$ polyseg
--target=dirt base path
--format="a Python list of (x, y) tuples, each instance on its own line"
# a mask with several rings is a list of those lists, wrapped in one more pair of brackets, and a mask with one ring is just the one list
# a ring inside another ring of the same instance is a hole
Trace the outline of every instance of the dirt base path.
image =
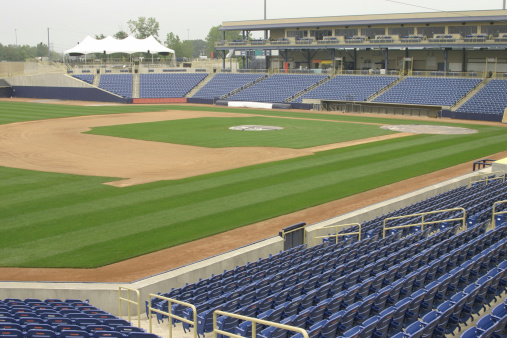
[[(379, 188), (352, 196), (313, 207), (233, 230), (210, 237), (159, 251), (121, 262), (94, 269), (62, 269), (40, 268), (0, 268), (0, 275), (2, 281), (58, 281), (81, 282), (130, 282), (176, 268), (215, 255), (226, 252), (275, 235), (284, 227), (302, 221), (311, 224), (321, 221), (416, 190), (434, 184), (471, 172), (474, 161)], [(507, 151), (487, 157), (493, 159), (507, 158)]]
[[(176, 268), (276, 235), (284, 227), (301, 221), (312, 224), (370, 205), (437, 183), (468, 173), (472, 170), (472, 162), (467, 163), (379, 188), (342, 199), (243, 227), (210, 237), (145, 255), (136, 258), (94, 269), (13, 268), (0, 268), (0, 281), (50, 281), (73, 282), (130, 282)], [(14, 155), (8, 160), (28, 163), (35, 157), (49, 154), (47, 145), (34, 151), (33, 136), (46, 134), (50, 125), (44, 125), (49, 121), (34, 121), (14, 124), (18, 126), (22, 124), (34, 126), (39, 123), (46, 126), (40, 129), (41, 124), (36, 129), (16, 130), (17, 141), (31, 149), (29, 153)], [(315, 149), (307, 148), (307, 152), (321, 151), (346, 144), (334, 144)], [(121, 114), (110, 115), (110, 124), (120, 124)], [(501, 159), (507, 157), (507, 151), (487, 157), (493, 159)], [(135, 118), (153, 120), (153, 116), (149, 117), (148, 113), (143, 113)], [(83, 133), (83, 124), (72, 131), (72, 135)], [(73, 156), (83, 156), (81, 149), (75, 147)], [(131, 178), (127, 176), (96, 173), (97, 176), (109, 176)], [(493, 123), (474, 121), (468, 123), (499, 125)], [(81, 121), (88, 119), (88, 124), (94, 117), (83, 117)], [(447, 120), (444, 122), (464, 123), (468, 122)], [(53, 171), (48, 168), (44, 169), (38, 168), (33, 170)], [(42, 161), (47, 166), (51, 166), (50, 161)], [(84, 146), (83, 139), (76, 146)], [(4, 130), (3, 136), (11, 135)], [(186, 119), (191, 114), (184, 112)], [(328, 113), (335, 116), (343, 113)], [(366, 139), (372, 142), (379, 139)], [(155, 142), (148, 142), (152, 147)], [(426, 117), (419, 120), (428, 120)], [(86, 158), (90, 161), (90, 155)]]

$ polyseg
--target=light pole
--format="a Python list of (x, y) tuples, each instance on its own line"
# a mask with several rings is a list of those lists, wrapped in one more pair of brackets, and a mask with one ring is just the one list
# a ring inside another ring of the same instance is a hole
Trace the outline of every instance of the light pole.
[(189, 38), (189, 29), (187, 29), (187, 40), (191, 40)]
[(18, 45), (17, 34), (17, 29), (15, 29), (15, 35), (16, 47)]

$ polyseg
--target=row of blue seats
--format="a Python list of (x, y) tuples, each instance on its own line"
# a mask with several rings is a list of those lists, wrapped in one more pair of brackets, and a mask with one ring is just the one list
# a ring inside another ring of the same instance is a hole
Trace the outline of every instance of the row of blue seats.
[[(461, 188), (460, 189), (456, 189), (456, 190), (465, 191), (467, 191)], [(478, 186), (476, 186), (477, 188), (481, 189), (484, 187)]]
[(375, 102), (401, 103), (414, 104), (425, 104), (451, 106), (459, 99), (467, 94), (471, 90), (480, 83), (480, 79), (466, 79), (440, 78), (408, 77), (373, 100)]
[(76, 74), (71, 76), (85, 82), (92, 84), (94, 79), (94, 75), (86, 74)]
[(507, 336), (507, 298), (505, 298), (503, 303), (496, 306), (491, 312), (491, 314), (487, 314), (478, 321), (475, 326), (470, 328), (463, 333), (460, 337), (465, 338), (493, 337), (503, 337)]
[(170, 73), (168, 74), (141, 74), (140, 79), (140, 98), (152, 98), (175, 97), (179, 98), (184, 97), (195, 87), (209, 75), (206, 73)]
[(271, 102), (284, 102), (300, 92), (305, 90), (310, 87), (317, 84), (321, 81), (325, 80), (328, 76), (320, 75), (289, 75), (275, 74), (262, 81), (239, 92), (229, 97), (228, 100), (237, 101)]
[(213, 98), (222, 96), (230, 93), (236, 90), (243, 89), (246, 85), (259, 79), (268, 76), (265, 74), (234, 74), (220, 73), (216, 75), (193, 96), (195, 98)]
[[(57, 299), (49, 299), (43, 300), (30, 298), (22, 300), (15, 298), (0, 299), (0, 337), (19, 338), (48, 338), (69, 337), (80, 338), (105, 337), (124, 338), (128, 337), (145, 338), (158, 338), (158, 336), (150, 334), (146, 335), (144, 330), (133, 326), (127, 321), (91, 305), (86, 301), (75, 299), (68, 299), (64, 301)], [(132, 335), (137, 332), (143, 335)]]
[[(458, 270), (452, 274), (426, 284), (419, 282), (408, 275), (402, 281), (398, 280), (391, 285), (389, 290), (357, 298), (357, 286), (333, 296), (335, 301), (329, 303), (336, 304), (336, 298), (341, 298), (341, 304), (345, 304), (345, 309), (341, 310), (343, 315), (341, 323), (337, 328), (339, 333), (348, 331), (358, 320), (367, 319), (372, 310), (377, 314), (382, 311), (384, 307), (395, 302), (395, 308), (397, 315), (392, 318), (390, 331), (395, 332), (416, 322), (419, 316), (432, 311), (438, 295), (440, 300), (445, 300), (447, 291), (451, 285), (449, 281), (451, 277), (456, 281), (454, 286), (461, 280), (468, 282), (474, 281), (463, 289), (470, 293), (467, 297), (482, 295), (481, 290), (490, 290), (492, 283), (500, 283), (506, 272), (507, 260), (501, 263), (501, 268), (496, 267), (492, 269), (484, 276), (476, 280), (469, 278), (464, 278), (465, 274)], [(264, 333), (266, 337), (273, 337), (274, 328), (270, 328)], [(479, 305), (483, 305), (486, 300), (473, 305), (470, 314), (478, 309)], [(312, 321), (307, 321), (299, 324), (304, 328), (312, 325)], [(307, 317), (314, 311), (320, 315), (321, 311), (316, 311), (317, 306), (308, 311)], [(484, 256), (478, 255), (477, 260), (486, 265)], [(242, 333), (241, 326), (249, 326), (248, 322), (241, 324), (239, 329), (235, 333)], [(456, 301), (459, 297), (449, 296), (449, 302)], [(457, 316), (461, 321), (465, 320), (465, 314)], [(323, 337), (334, 337), (335, 335), (329, 333)], [(363, 300), (350, 305), (353, 300)], [(411, 296), (404, 296), (412, 292)], [(312, 319), (319, 319), (318, 316)], [(297, 315), (302, 315), (300, 311)], [(348, 320), (343, 320), (344, 316)], [(281, 335), (275, 337), (285, 337)], [(503, 289), (506, 281), (504, 280)], [(488, 262), (487, 266), (492, 263)], [(454, 287), (453, 292), (457, 289)]]
[[(323, 284), (316, 293), (325, 296), (329, 292), (336, 293), (341, 292), (343, 288), (347, 288), (352, 285), (349, 295), (351, 299), (358, 296), (362, 298), (366, 297), (369, 292), (378, 290), (384, 281), (388, 280), (394, 283), (395, 274), (391, 273), (389, 278), (381, 274), (376, 278), (369, 278), (370, 274), (373, 275), (380, 272), (377, 270), (373, 271), (374, 264), (369, 264), (368, 267), (359, 266), (357, 268), (353, 266), (351, 270), (356, 270), (347, 274), (344, 267), (340, 265), (340, 274), (336, 274), (334, 270), (332, 273), (322, 273), (317, 269), (317, 274)], [(299, 297), (302, 292), (306, 292), (311, 293), (313, 287), (317, 284), (313, 277), (308, 279), (308, 275), (301, 274), (298, 276), (297, 285), (295, 280), (289, 285), (289, 289), (285, 289), (285, 293), (288, 298), (292, 298)], [(399, 273), (398, 277), (403, 277), (413, 266), (411, 261), (406, 261), (402, 270), (395, 270), (393, 271)], [(206, 321), (206, 316), (211, 314), (214, 309), (209, 309), (198, 316), (204, 324)], [(413, 259), (418, 267), (424, 256), (418, 255)], [(362, 288), (356, 285), (362, 278)], [(447, 243), (440, 243), (440, 246), (447, 248)], [(384, 266), (379, 266), (387, 269), (388, 265)], [(332, 283), (328, 280), (335, 280)], [(373, 283), (376, 287), (371, 287)], [(352, 301), (347, 298), (347, 302)], [(448, 263), (448, 259), (444, 262)], [(394, 263), (393, 259), (390, 263)], [(423, 270), (422, 273), (427, 274)], [(445, 237), (445, 234), (440, 235)], [(283, 296), (281, 299), (284, 300)]]
[(459, 112), (473, 112), (497, 114), (502, 114), (507, 106), (507, 80), (493, 79), (481, 89), (472, 97), (460, 107), (456, 110)]
[(161, 338), (155, 334), (143, 332), (133, 332), (125, 334), (115, 331), (97, 331), (93, 333), (83, 330), (63, 330), (60, 332), (42, 329), (32, 329), (26, 332), (15, 329), (2, 329), (0, 332), (0, 338)]
[(389, 76), (354, 76), (338, 75), (293, 101), (296, 102), (302, 102), (303, 99), (328, 99), (339, 100), (364, 101), (369, 97), (391, 83), (397, 80), (397, 77)]

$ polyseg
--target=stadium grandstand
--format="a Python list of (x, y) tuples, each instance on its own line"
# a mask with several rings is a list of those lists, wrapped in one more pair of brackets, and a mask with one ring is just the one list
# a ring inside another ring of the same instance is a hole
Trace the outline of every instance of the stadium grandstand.
[[(284, 229), (276, 236), (178, 268), (126, 283), (0, 282), (0, 338), (103, 338), (155, 338), (159, 335), (174, 337), (228, 337), (227, 332), (240, 337), (280, 338), (391, 337), (507, 337), (507, 160), (485, 161), (481, 169), (314, 224), (301, 223)], [(122, 103), (185, 103), (231, 105), (239, 101), (247, 104), (268, 103), (304, 110), (337, 110), (359, 114), (365, 112), (411, 115), (415, 111), (427, 116), (505, 123), (507, 110), (507, 10), (479, 11), (400, 14), (223, 22), (221, 29), (224, 39), (215, 46), (222, 59), (222, 67), (178, 67), (173, 61), (162, 63), (146, 60), (83, 62), (70, 55), (64, 71), (17, 75), (0, 74), (0, 97), (96, 101)], [(242, 57), (242, 69), (227, 68), (226, 55), (231, 52)], [(242, 31), (244, 40), (226, 41), (225, 31)], [(251, 31), (265, 31), (267, 39), (248, 39)], [(151, 331), (152, 324), (160, 329), (155, 336)]]

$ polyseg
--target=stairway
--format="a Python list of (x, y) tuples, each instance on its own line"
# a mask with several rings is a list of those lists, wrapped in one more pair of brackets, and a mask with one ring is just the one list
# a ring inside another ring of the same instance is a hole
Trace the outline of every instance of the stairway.
[(132, 98), (139, 98), (140, 90), (140, 74), (138, 73), (134, 73), (133, 75), (132, 94)]
[(366, 99), (366, 102), (371, 102), (376, 98), (378, 97), (391, 88), (402, 81), (402, 80), (406, 78), (406, 76), (400, 75), (398, 79), (395, 81), (394, 81), (387, 86), (383, 88)]
[(491, 81), (491, 78), (483, 78), (483, 80), (474, 88), (461, 98), (452, 106), (451, 107), (451, 111), (455, 111), (471, 98), (481, 89), (488, 83)]
[(215, 76), (219, 73), (211, 73), (204, 79), (186, 95), (184, 96), (188, 98), (191, 97), (192, 97), (203, 87)]
[(94, 77), (94, 79), (92, 83), (92, 85), (96, 86), (97, 87), (99, 86), (100, 80), (101, 75), (100, 74), (96, 74)]

